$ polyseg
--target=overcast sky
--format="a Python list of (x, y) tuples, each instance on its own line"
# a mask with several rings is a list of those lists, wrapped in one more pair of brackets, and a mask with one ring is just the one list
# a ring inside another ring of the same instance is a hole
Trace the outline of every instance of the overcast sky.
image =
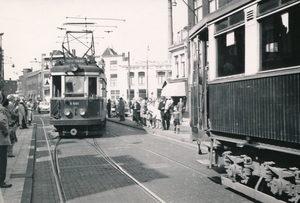
[[(22, 73), (23, 68), (28, 68), (33, 67), (35, 71), (40, 63), (32, 63), (36, 57), (37, 61), (41, 61), (41, 53), (48, 55), (53, 50), (61, 50), (61, 42), (65, 32), (56, 28), (62, 27), (65, 22), (84, 22), (84, 20), (66, 19), (67, 17), (102, 18), (122, 19), (126, 21), (114, 21), (86, 20), (101, 25), (117, 26), (117, 28), (111, 27), (96, 27), (94, 33), (94, 37), (104, 37), (104, 39), (99, 38), (95, 38), (96, 55), (101, 55), (108, 46), (113, 48), (119, 54), (130, 52), (131, 58), (137, 61), (147, 60), (147, 45), (150, 49), (148, 56), (149, 60), (158, 61), (162, 61), (167, 59), (168, 39), (168, 0), (8, 0), (0, 0), (0, 33), (5, 33), (2, 37), (2, 47), (4, 50), (4, 58), (13, 61), (15, 68), (12, 68), (10, 63), (6, 60), (5, 69), (5, 79), (17, 79)], [(181, 0), (177, 0), (177, 6), (173, 8), (174, 33), (187, 25), (186, 7)], [(68, 26), (69, 31), (73, 28)], [(113, 32), (107, 33), (108, 30)]]

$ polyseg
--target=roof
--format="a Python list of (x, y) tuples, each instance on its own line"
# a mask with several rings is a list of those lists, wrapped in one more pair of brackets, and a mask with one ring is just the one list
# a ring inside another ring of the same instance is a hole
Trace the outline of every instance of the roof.
[(117, 52), (116, 52), (111, 48), (108, 47), (103, 53), (102, 56), (118, 56)]

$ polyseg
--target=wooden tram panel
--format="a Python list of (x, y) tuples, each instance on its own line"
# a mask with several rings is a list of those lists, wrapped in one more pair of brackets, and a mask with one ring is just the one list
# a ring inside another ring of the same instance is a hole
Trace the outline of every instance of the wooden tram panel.
[(220, 83), (214, 83), (210, 84), (208, 93), (210, 98), (208, 103), (210, 124), (211, 132), (216, 135), (224, 133), (234, 135), (245, 137), (246, 136), (252, 139), (259, 138), (259, 140), (268, 140), (300, 144), (300, 73), (295, 73), (286, 75), (278, 75), (270, 77), (260, 77)]

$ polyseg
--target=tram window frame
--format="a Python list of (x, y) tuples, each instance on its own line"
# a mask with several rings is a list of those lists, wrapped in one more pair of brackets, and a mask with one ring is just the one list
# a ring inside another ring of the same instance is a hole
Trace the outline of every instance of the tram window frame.
[(88, 96), (91, 97), (93, 96), (91, 95), (97, 95), (97, 77), (88, 77), (88, 94), (89, 92)]
[(300, 48), (299, 44), (300, 42), (300, 38), (299, 34), (300, 26), (297, 20), (299, 19), (300, 15), (299, 11), (300, 5), (296, 5), (296, 6), (289, 8), (265, 17), (259, 19), (260, 33), (260, 70), (263, 71), (292, 67), (300, 65), (300, 60), (299, 56)]
[(216, 36), (217, 48), (216, 52), (217, 58), (217, 76), (220, 77), (235, 75), (245, 73), (245, 26), (243, 25), (220, 35)]
[(61, 76), (52, 76), (52, 97), (61, 97), (62, 95), (62, 83)]

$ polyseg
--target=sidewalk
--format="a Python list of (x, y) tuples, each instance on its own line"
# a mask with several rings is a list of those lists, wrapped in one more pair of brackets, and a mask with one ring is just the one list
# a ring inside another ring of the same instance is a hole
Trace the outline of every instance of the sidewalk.
[(23, 130), (18, 129), (16, 133), (17, 134), (18, 142), (14, 144), (13, 153), (16, 156), (12, 158), (8, 158), (7, 172), (6, 179), (6, 183), (11, 183), (13, 187), (9, 188), (1, 188), (0, 198), (0, 202), (11, 203), (21, 203), (19, 202), (29, 203), (31, 202), (32, 184), (33, 178), (35, 146), (35, 139), (36, 125), (32, 125), (27, 129), (21, 129)]
[[(196, 142), (191, 142), (191, 129), (189, 125), (189, 118), (183, 118), (183, 122), (181, 122), (180, 129), (180, 133), (174, 133), (174, 126), (172, 122), (171, 122), (169, 130), (152, 129), (145, 126), (136, 126), (136, 122), (132, 120), (132, 116), (128, 116), (130, 117), (125, 117), (125, 121), (119, 121), (119, 118), (115, 117), (109, 118), (106, 119), (109, 121), (139, 129), (143, 130), (143, 129), (147, 131), (148, 134), (153, 134), (157, 136), (176, 141), (181, 142), (192, 145), (198, 147)], [(207, 151), (206, 147), (204, 150)], [(201, 148), (202, 150), (202, 145)]]

